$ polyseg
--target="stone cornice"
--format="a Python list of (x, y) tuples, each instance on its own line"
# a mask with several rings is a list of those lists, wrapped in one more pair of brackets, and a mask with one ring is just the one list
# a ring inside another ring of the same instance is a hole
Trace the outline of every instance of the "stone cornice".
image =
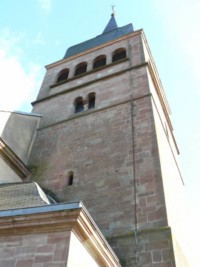
[(82, 203), (64, 203), (62, 204), (52, 205), (48, 205), (40, 207), (4, 211), (0, 211), (0, 235), (14, 235), (25, 234), (42, 233), (60, 231), (72, 231), (76, 235), (83, 245), (92, 256), (98, 264), (99, 266), (110, 267), (119, 267), (121, 266), (118, 259), (101, 233), (94, 222), (91, 217)]
[(17, 175), (23, 179), (30, 175), (30, 172), (25, 165), (17, 156), (9, 147), (3, 140), (4, 139), (0, 138), (0, 155), (6, 162), (10, 167)]

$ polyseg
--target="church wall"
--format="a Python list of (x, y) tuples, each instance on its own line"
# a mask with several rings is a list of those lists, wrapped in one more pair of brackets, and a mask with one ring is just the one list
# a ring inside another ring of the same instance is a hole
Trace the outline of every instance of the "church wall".
[[(122, 64), (118, 65), (119, 64), (112, 63), (112, 54), (116, 49), (121, 48), (125, 48), (127, 52), (127, 57), (130, 57), (130, 47), (134, 49), (134, 54), (131, 51), (132, 65), (138, 65), (144, 62), (144, 59), (141, 55), (141, 50), (142, 44), (140, 34), (140, 32), (132, 38), (125, 40), (120, 40), (112, 41), (112, 45), (109, 43), (103, 45), (95, 48), (92, 52), (91, 50), (82, 53), (61, 61), (56, 62), (53, 64), (46, 66), (47, 70), (37, 98), (37, 100), (43, 99), (43, 98), (54, 95), (65, 90), (68, 90), (74, 87), (79, 86), (87, 82), (93, 81), (95, 79), (104, 77), (107, 75), (123, 69), (129, 67), (129, 63), (125, 61), (122, 69)], [(98, 70), (92, 71), (92, 67), (94, 59), (100, 55), (106, 55), (107, 58), (106, 63), (107, 68), (103, 68), (99, 72)], [(67, 68), (70, 70), (69, 76), (67, 82), (56, 87), (50, 88), (50, 86), (55, 84), (57, 79), (58, 74), (61, 70)], [(78, 76), (73, 79), (76, 65), (82, 62), (88, 62), (86, 75)]]
[[(38, 103), (34, 108), (35, 112), (44, 114), (40, 124), (40, 128), (50, 125), (63, 120), (72, 119), (78, 117), (82, 115), (81, 113), (74, 113), (74, 101), (78, 96), (82, 97), (85, 101), (85, 106), (84, 104), (85, 111), (89, 111), (87, 105), (88, 94), (92, 92), (96, 93), (95, 109), (101, 109), (120, 102), (127, 101), (129, 98), (129, 90), (128, 85), (125, 84), (129, 76), (125, 73), (126, 74), (122, 74), (114, 80), (110, 76), (110, 79), (100, 81), (89, 85), (83, 86), (71, 92), (61, 95), (56, 96), (43, 102)], [(121, 80), (125, 82), (123, 84)], [(115, 87), (118, 86), (118, 89)]]
[(138, 229), (161, 227), (166, 226), (167, 222), (165, 202), (163, 191), (163, 184), (161, 174), (160, 166), (157, 143), (155, 132), (154, 121), (152, 110), (151, 100), (150, 96), (146, 96), (136, 100), (134, 102), (133, 112), (134, 116), (134, 139), (135, 165), (136, 187), (137, 211), (137, 215)]
[(0, 155), (0, 184), (2, 183), (6, 183), (21, 182), (22, 180), (10, 167), (4, 160)]
[[(171, 229), (168, 227), (164, 227), (162, 228), (143, 230), (135, 232), (131, 232), (123, 236), (123, 235), (113, 237), (109, 237), (108, 240), (115, 251), (118, 247), (117, 254), (121, 262), (123, 267), (127, 267), (131, 266), (146, 267), (167, 267), (165, 266), (176, 267), (174, 256), (172, 241)], [(126, 259), (123, 255), (127, 255)]]
[(1, 137), (5, 142), (14, 152), (24, 163), (26, 163), (32, 143), (37, 126), (40, 119), (40, 117), (36, 115), (33, 115), (14, 112), (0, 112), (0, 121), (4, 121), (3, 126), (4, 127), (0, 130), (1, 132)]
[[(120, 231), (120, 227), (127, 229), (133, 229), (133, 207), (134, 196), (132, 188), (133, 183), (132, 162), (131, 132), (130, 117), (130, 106), (126, 103), (121, 105), (105, 109), (102, 111), (92, 112), (84, 116), (38, 131), (38, 133), (29, 162), (33, 168), (33, 174), (32, 179), (37, 181), (45, 187), (52, 191), (63, 201), (70, 201), (81, 200), (86, 206), (100, 229), (110, 233)], [(68, 174), (71, 170), (74, 174), (73, 186), (68, 186)]]
[(67, 267), (97, 267), (99, 266), (88, 252), (81, 242), (80, 241), (73, 232), (71, 233), (69, 250), (67, 262)]
[(56, 266), (63, 267), (95, 267), (99, 266), (88, 252), (86, 249), (73, 232), (68, 231), (60, 232), (38, 233), (28, 233), (25, 235), (14, 235), (10, 236), (8, 235), (0, 237), (0, 266), (19, 267), (52, 267)]
[[(122, 266), (135, 266), (128, 263), (135, 260), (134, 248), (135, 244), (133, 235), (135, 228), (135, 205), (132, 146), (131, 148), (132, 136), (130, 118), (130, 103), (109, 108), (103, 111), (89, 114), (70, 121), (66, 124), (59, 124), (39, 131), (34, 147), (36, 153), (32, 154), (31, 161), (36, 167), (35, 172), (32, 178), (55, 193), (62, 201), (71, 201), (82, 200), (88, 209), (94, 220), (110, 243), (124, 265)], [(153, 129), (151, 123), (152, 118), (150, 115), (149, 122), (143, 122), (143, 126), (138, 132), (136, 158), (137, 177), (138, 181), (137, 190), (137, 217), (139, 229), (150, 228), (155, 227), (156, 229), (166, 225), (166, 221), (162, 196), (162, 186), (159, 181), (159, 164), (156, 171), (156, 156), (153, 151), (155, 143), (152, 143), (153, 136), (150, 139)], [(141, 116), (137, 115), (138, 120), (144, 120), (143, 116), (147, 116), (148, 110), (147, 106), (150, 104), (149, 98), (134, 104)], [(74, 171), (74, 183), (70, 186), (67, 185), (68, 179), (68, 172)], [(143, 109), (145, 103), (146, 107), (145, 114)], [(151, 255), (150, 248), (146, 253)], [(139, 258), (143, 257), (143, 249)], [(141, 145), (146, 148), (142, 150)], [(117, 234), (117, 241), (114, 240)], [(132, 237), (126, 237), (127, 234)], [(113, 247), (113, 242), (116, 243)]]
[[(97, 107), (93, 110), (74, 115), (69, 119), (51, 126), (42, 128), (38, 131), (29, 162), (33, 172), (32, 179), (38, 181), (40, 185), (53, 192), (62, 201), (72, 201), (81, 200), (85, 204), (93, 218), (105, 236), (111, 243), (116, 242), (113, 247), (117, 255), (121, 255), (121, 259), (125, 266), (131, 266), (130, 262), (135, 260), (135, 243), (133, 235), (126, 237), (128, 233), (133, 233), (136, 227), (135, 215), (135, 191), (137, 195), (137, 225), (138, 229), (150, 228), (158, 228), (166, 225), (165, 205), (163, 199), (163, 192), (155, 133), (153, 122), (152, 109), (150, 97), (146, 95), (148, 91), (146, 69), (142, 68), (132, 71), (134, 94), (136, 99), (133, 103), (135, 158), (135, 169), (137, 189), (134, 189), (135, 182), (133, 158), (133, 137), (131, 119), (130, 82), (130, 72), (101, 83), (101, 87), (96, 95)], [(57, 111), (61, 118), (68, 115), (62, 110), (63, 104), (52, 105), (57, 101), (52, 99), (35, 106), (48, 110), (50, 106), (54, 111), (47, 117), (52, 121), (57, 121), (53, 115)], [(74, 174), (73, 185), (68, 186), (68, 175), (72, 170)], [(81, 89), (82, 94), (89, 92), (90, 88), (86, 87)], [(72, 92), (67, 95), (67, 101), (72, 95), (78, 92)], [(58, 97), (61, 102), (64, 97)], [(119, 236), (115, 242), (115, 235)], [(47, 121), (44, 116), (44, 123)], [(124, 251), (123, 256), (120, 251)], [(119, 83), (120, 79), (124, 81)]]
[(57, 232), (41, 233), (18, 235), (0, 235), (0, 266), (19, 267), (54, 267), (52, 266), (66, 267), (69, 247), (70, 236), (70, 232)]
[[(41, 121), (29, 160), (29, 165), (33, 173), (32, 178), (55, 195), (61, 201), (83, 201), (90, 213), (104, 235), (108, 240), (119, 257), (124, 267), (135, 266), (136, 260), (139, 267), (154, 267), (175, 266), (174, 259), (171, 230), (168, 226), (164, 189), (158, 146), (161, 140), (157, 139), (151, 92), (149, 86), (147, 66), (144, 56), (141, 36), (137, 35), (122, 42), (128, 51), (129, 61), (125, 60), (93, 73), (88, 74), (53, 88), (49, 88), (58, 69), (65, 63), (67, 67), (68, 62), (62, 62), (58, 65), (49, 66), (38, 99), (56, 92), (66, 91), (62, 94), (34, 103), (33, 111), (44, 115)], [(73, 100), (80, 95), (85, 99), (90, 92), (96, 92), (96, 104), (94, 109), (87, 110), (87, 101), (85, 101), (85, 110), (80, 113), (74, 114)], [(87, 58), (95, 58), (95, 50), (89, 54), (82, 55), (74, 61), (73, 66)], [(69, 176), (73, 172), (73, 184), (69, 186)], [(110, 51), (114, 49), (116, 43), (109, 47)], [(97, 79), (104, 76), (102, 80)]]
[(187, 217), (188, 213), (188, 209), (184, 189), (184, 185), (180, 171), (178, 166), (177, 157), (177, 151), (169, 124), (168, 124), (163, 112), (162, 108), (155, 92), (155, 89), (151, 80), (151, 78), (149, 78), (150, 85), (153, 96), (152, 101), (156, 131), (160, 158), (161, 167), (164, 189), (164, 193), (166, 204), (168, 219), (168, 223), (172, 229), (173, 240), (180, 245), (174, 247), (175, 251), (175, 256), (180, 255), (178, 256), (179, 262), (177, 259), (177, 267), (188, 266), (184, 259), (183, 261), (179, 260), (185, 256), (180, 250), (189, 251), (188, 246), (189, 237), (188, 235), (189, 231)]
[[(166, 223), (162, 193), (162, 184), (156, 148), (155, 130), (153, 126), (153, 117), (151, 111), (151, 100), (145, 95), (149, 93), (145, 66), (131, 71), (98, 83), (84, 87), (70, 93), (47, 100), (36, 105), (34, 110), (44, 114), (40, 127), (50, 126), (39, 130), (29, 161), (33, 171), (33, 178), (40, 182), (55, 193), (58, 197), (65, 201), (82, 200), (89, 209), (95, 210), (96, 221), (100, 221), (108, 203), (113, 202), (111, 210), (108, 209), (110, 225), (104, 221), (105, 226), (100, 228), (109, 232), (119, 227), (117, 222), (123, 213), (118, 211), (120, 199), (124, 197), (122, 208), (125, 204), (128, 213), (135, 200), (134, 194), (133, 153), (133, 142), (131, 116), (130, 87), (133, 86), (133, 98), (138, 99), (134, 101), (134, 106), (135, 147), (136, 173), (138, 181), (138, 193), (139, 217), (138, 222), (142, 228), (156, 223), (161, 226)], [(96, 91), (96, 108), (76, 114), (66, 108), (72, 109), (74, 97), (87, 95), (91, 91)], [(134, 220), (134, 210), (128, 221), (123, 223), (123, 229), (129, 229)], [(69, 171), (74, 171), (74, 186), (67, 186)], [(64, 121), (51, 126), (51, 122)], [(96, 199), (98, 195), (104, 201), (100, 204), (100, 199)], [(130, 75), (132, 75), (133, 85), (131, 84)], [(94, 192), (94, 197), (87, 193)], [(149, 177), (149, 170), (152, 175)], [(155, 209), (159, 206), (158, 211)]]

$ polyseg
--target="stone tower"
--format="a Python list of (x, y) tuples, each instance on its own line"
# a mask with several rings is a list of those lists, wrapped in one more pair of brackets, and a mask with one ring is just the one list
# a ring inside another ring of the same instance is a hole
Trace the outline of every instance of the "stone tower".
[(181, 238), (180, 225), (183, 200), (182, 196), (183, 184), (177, 162), (178, 150), (169, 116), (169, 107), (150, 51), (143, 30), (134, 31), (131, 24), (122, 27), (118, 27), (113, 13), (111, 18), (102, 34), (94, 38), (71, 47), (67, 51), (63, 59), (46, 66), (46, 74), (37, 98), (33, 105), (33, 112), (42, 115), (29, 158), (29, 166), (32, 171), (32, 179), (37, 182), (48, 192), (60, 202), (83, 201), (95, 221), (121, 261), (122, 266), (159, 267), (189, 266), (182, 250), (184, 246)]

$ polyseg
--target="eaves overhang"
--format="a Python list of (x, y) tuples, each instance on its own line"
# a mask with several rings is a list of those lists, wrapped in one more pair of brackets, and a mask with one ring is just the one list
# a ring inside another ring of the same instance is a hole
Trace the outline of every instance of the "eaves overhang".
[(45, 66), (46, 69), (49, 69), (56, 66), (69, 61), (74, 60), (74, 59), (84, 55), (92, 52), (110, 45), (118, 42), (124, 40), (133, 36), (140, 35), (142, 31), (142, 29), (141, 29), (134, 31), (123, 35), (119, 37), (114, 38), (116, 39), (109, 40), (104, 43), (97, 45), (91, 48), (85, 50), (76, 54), (72, 55), (68, 57), (57, 61), (52, 63)]
[(74, 202), (70, 203), (63, 203), (52, 205), (48, 205), (37, 207), (10, 210), (0, 211), (0, 235), (13, 235), (49, 232), (64, 231), (71, 231), (78, 237), (82, 244), (93, 257), (99, 266), (110, 267), (119, 267), (121, 266), (117, 257), (107, 242), (90, 215), (87, 210), (81, 202)]
[(103, 33), (103, 34), (97, 36), (93, 38), (68, 48), (64, 57), (64, 59), (74, 55), (79, 54), (79, 53), (97, 46), (107, 42), (110, 41), (115, 40), (115, 39), (124, 35), (126, 35), (133, 32), (133, 27), (131, 23), (122, 27), (117, 27), (117, 25), (113, 26), (115, 27), (113, 28), (108, 25), (109, 26), (107, 30), (106, 28)]

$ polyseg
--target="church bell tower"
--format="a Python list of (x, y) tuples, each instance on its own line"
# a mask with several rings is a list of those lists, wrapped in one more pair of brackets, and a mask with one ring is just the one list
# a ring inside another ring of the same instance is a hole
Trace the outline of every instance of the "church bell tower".
[(177, 162), (178, 150), (169, 116), (169, 106), (145, 36), (143, 30), (134, 30), (132, 24), (118, 27), (113, 13), (102, 34), (67, 49), (64, 58), (46, 66), (46, 73), (37, 98), (33, 105), (33, 112), (43, 115), (35, 137), (29, 160), (29, 165), (32, 171), (32, 180), (36, 181), (48, 192), (60, 202), (82, 201), (120, 260), (122, 266), (130, 267), (134, 266), (143, 267), (184, 267), (189, 266), (185, 257), (179, 223), (181, 219), (180, 208), (183, 204), (182, 192), (184, 187)]

